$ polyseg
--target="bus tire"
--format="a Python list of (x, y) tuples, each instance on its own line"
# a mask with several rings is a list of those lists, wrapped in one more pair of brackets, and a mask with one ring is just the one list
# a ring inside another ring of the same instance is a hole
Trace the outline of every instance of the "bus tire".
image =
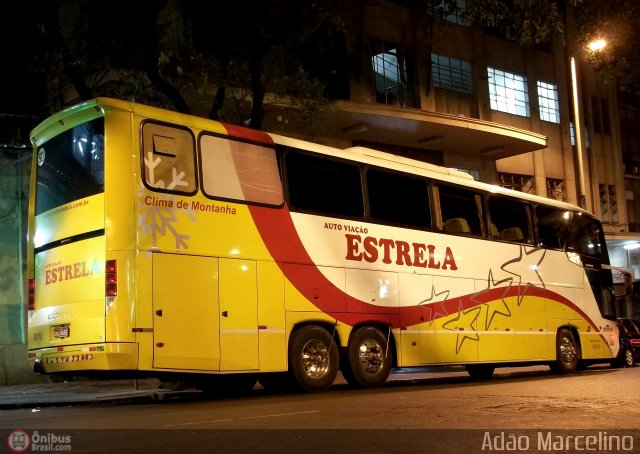
[(470, 364), (465, 366), (465, 368), (472, 380), (482, 381), (491, 379), (495, 370), (494, 366), (482, 364)]
[(556, 342), (556, 361), (552, 369), (562, 373), (575, 373), (578, 369), (581, 355), (579, 346), (571, 330), (562, 327), (557, 333)]
[(320, 392), (329, 388), (333, 383), (337, 375), (339, 364), (338, 346), (328, 331), (318, 325), (308, 325), (300, 328), (292, 333), (289, 351), (289, 370), (296, 384), (306, 392)]
[(391, 369), (392, 357), (387, 339), (383, 333), (377, 327), (364, 327), (359, 329), (352, 335), (347, 352), (347, 360), (345, 366), (342, 371), (345, 379), (350, 385), (361, 388), (371, 389), (383, 386), (387, 379)]

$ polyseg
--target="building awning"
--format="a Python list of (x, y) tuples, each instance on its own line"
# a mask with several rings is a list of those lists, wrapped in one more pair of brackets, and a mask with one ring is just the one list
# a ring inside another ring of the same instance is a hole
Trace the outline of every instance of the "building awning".
[(347, 101), (337, 101), (334, 105), (334, 109), (323, 114), (323, 125), (327, 134), (332, 137), (352, 141), (359, 141), (438, 151), (476, 158), (482, 158), (494, 160), (546, 148), (548, 139), (544, 135), (500, 124), (467, 117), (385, 105)]

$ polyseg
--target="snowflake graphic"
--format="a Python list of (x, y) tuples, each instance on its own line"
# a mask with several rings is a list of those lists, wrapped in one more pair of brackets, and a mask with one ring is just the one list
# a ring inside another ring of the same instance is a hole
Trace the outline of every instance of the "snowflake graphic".
[(141, 212), (139, 219), (139, 223), (142, 228), (143, 235), (151, 235), (151, 248), (158, 248), (158, 236), (163, 237), (168, 234), (174, 236), (176, 249), (189, 249), (188, 242), (190, 235), (179, 232), (176, 227), (178, 225), (178, 212), (186, 214), (189, 219), (195, 223), (196, 219), (192, 209), (184, 210), (178, 210), (173, 208), (176, 204), (176, 197), (172, 196), (164, 200), (171, 201), (171, 207), (147, 205), (143, 204), (144, 196), (140, 196), (139, 201)]
[[(191, 221), (195, 223), (195, 217), (191, 207), (187, 210), (178, 210), (174, 209), (177, 203), (176, 196), (170, 195), (162, 199), (163, 203), (158, 205), (154, 203), (150, 205), (142, 203), (145, 197), (141, 187), (139, 206), (141, 214), (139, 222), (145, 235), (151, 235), (151, 248), (158, 248), (158, 236), (163, 237), (168, 234), (174, 236), (176, 249), (188, 249), (188, 242), (190, 235), (178, 231), (176, 226), (179, 225), (178, 212), (186, 214)], [(163, 179), (156, 179), (156, 170), (163, 162), (161, 157), (149, 151), (144, 158), (144, 164), (146, 168), (146, 180), (149, 185), (155, 188), (173, 190), (179, 187), (189, 187), (189, 183), (184, 180), (185, 172), (177, 169), (175, 165), (171, 167), (171, 182), (167, 185)]]
[(185, 173), (184, 171), (179, 171), (174, 167), (171, 168), (172, 172), (172, 182), (165, 188), (164, 180), (155, 180), (155, 170), (162, 162), (162, 158), (155, 156), (152, 152), (148, 152), (146, 157), (144, 158), (144, 162), (147, 169), (147, 179), (149, 184), (156, 188), (172, 190), (179, 186), (189, 187), (188, 181), (184, 181)]

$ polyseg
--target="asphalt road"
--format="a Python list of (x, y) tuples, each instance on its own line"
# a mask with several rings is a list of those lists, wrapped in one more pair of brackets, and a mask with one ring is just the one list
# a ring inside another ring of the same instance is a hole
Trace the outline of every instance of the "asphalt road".
[[(152, 449), (161, 452), (290, 452), (399, 452), (402, 445), (404, 452), (437, 452), (485, 452), (494, 450), (511, 441), (518, 452), (530, 451), (573, 452), (571, 443), (591, 437), (599, 443), (597, 452), (612, 451), (606, 442), (626, 442), (621, 452), (640, 452), (640, 368), (614, 369), (603, 367), (565, 376), (544, 372), (512, 377), (499, 377), (481, 383), (466, 379), (434, 381), (414, 380), (408, 383), (393, 383), (377, 390), (353, 390), (339, 385), (322, 394), (271, 394), (258, 390), (246, 395), (232, 395), (214, 398), (193, 396), (141, 404), (98, 405), (7, 410), (0, 412), (3, 429), (23, 429), (29, 433), (69, 435), (75, 444), (73, 452), (147, 452)], [(532, 451), (542, 440), (542, 451)]]

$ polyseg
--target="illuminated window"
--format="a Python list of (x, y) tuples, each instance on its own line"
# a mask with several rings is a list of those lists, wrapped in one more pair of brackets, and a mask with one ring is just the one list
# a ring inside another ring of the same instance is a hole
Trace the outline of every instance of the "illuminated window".
[(488, 67), (488, 79), (491, 109), (516, 115), (530, 117), (529, 101), (526, 77)]
[(392, 44), (386, 43), (381, 40), (373, 43), (374, 51), (371, 58), (375, 84), (376, 98), (378, 103), (388, 104), (409, 107), (416, 107), (411, 85), (410, 70), (406, 55), (406, 51), (401, 47)]
[(558, 96), (558, 89), (556, 84), (551, 84), (541, 81), (537, 81), (537, 86), (540, 120), (556, 123), (560, 123), (560, 118)]

